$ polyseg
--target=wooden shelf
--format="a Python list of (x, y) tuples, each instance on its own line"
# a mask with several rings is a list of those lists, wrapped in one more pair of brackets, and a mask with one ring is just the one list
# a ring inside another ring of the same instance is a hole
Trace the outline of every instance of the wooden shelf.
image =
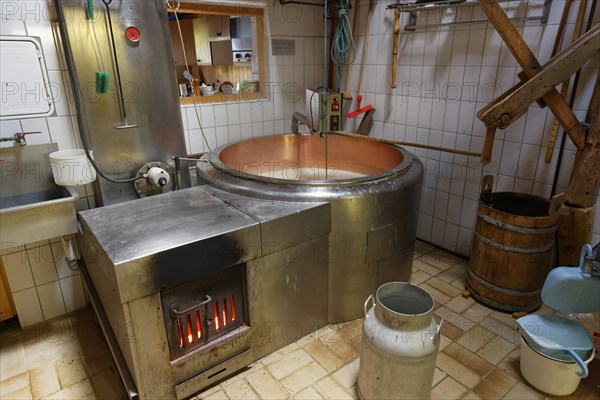
[(180, 98), (181, 105), (193, 105), (194, 103), (198, 104), (202, 104), (222, 102), (234, 102), (251, 101), (255, 101), (260, 100), (265, 98), (260, 91), (255, 93), (235, 94), (227, 94), (221, 93), (216, 95), (204, 96), (184, 97)]

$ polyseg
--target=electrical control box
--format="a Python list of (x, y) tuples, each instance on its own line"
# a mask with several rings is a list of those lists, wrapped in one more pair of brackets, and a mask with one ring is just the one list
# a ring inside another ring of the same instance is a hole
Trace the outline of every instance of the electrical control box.
[[(326, 92), (326, 101), (323, 103), (323, 94), (319, 94), (321, 109), (320, 107), (321, 112), (319, 116), (319, 132), (324, 132), (337, 131), (341, 129), (342, 109), (343, 98), (341, 92)], [(325, 115), (325, 121), (326, 125), (324, 130), (322, 126), (323, 120), (323, 115)]]
[[(307, 100), (306, 109), (306, 114), (312, 129), (321, 132), (328, 132), (342, 130), (343, 124), (343, 118), (345, 114), (342, 93), (333, 91), (327, 91), (324, 103), (323, 99), (325, 95), (322, 90), (318, 92), (307, 90), (306, 96)], [(323, 129), (323, 121), (325, 121), (325, 129)]]

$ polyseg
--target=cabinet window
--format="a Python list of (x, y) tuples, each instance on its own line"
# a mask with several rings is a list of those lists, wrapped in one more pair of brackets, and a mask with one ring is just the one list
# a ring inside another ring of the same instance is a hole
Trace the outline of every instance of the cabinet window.
[[(168, 13), (175, 66), (175, 78), (178, 84), (181, 104), (233, 101), (254, 100), (263, 97), (261, 93), (264, 79), (264, 25), (262, 8), (181, 2), (178, 10), (174, 11), (167, 8)], [(176, 20), (179, 20), (184, 47), (182, 45)], [(187, 73), (188, 69), (192, 77), (192, 85)]]

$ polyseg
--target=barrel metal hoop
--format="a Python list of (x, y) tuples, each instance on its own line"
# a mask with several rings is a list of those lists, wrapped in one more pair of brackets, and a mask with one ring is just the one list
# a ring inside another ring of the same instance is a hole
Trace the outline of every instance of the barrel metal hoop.
[(542, 289), (531, 291), (517, 291), (509, 289), (502, 288), (492, 284), (480, 277), (473, 272), (469, 266), (468, 271), (469, 276), (484, 286), (497, 292), (500, 293), (512, 296), (521, 297), (530, 297), (538, 295), (541, 293)]
[(495, 248), (511, 252), (527, 254), (534, 254), (543, 253), (547, 251), (552, 249), (554, 245), (554, 241), (546, 246), (539, 248), (522, 248), (504, 245), (491, 240), (484, 236), (479, 233), (480, 232), (475, 231), (475, 236), (480, 240), (486, 244)]
[(476, 215), (486, 222), (491, 224), (511, 231), (528, 234), (546, 234), (555, 232), (558, 229), (556, 224), (550, 227), (544, 228), (531, 228), (523, 227), (503, 222), (484, 214), (479, 209)]
[(512, 312), (527, 312), (535, 310), (541, 306), (541, 301), (535, 303), (531, 305), (520, 306), (503, 304), (480, 295), (471, 286), (467, 281), (466, 283), (466, 287), (474, 298), (479, 301), (492, 307), (502, 310)]

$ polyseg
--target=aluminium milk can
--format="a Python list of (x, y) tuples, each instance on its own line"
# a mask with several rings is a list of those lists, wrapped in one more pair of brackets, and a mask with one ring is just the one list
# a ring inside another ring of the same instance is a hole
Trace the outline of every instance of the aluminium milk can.
[[(364, 307), (365, 315), (360, 356), (360, 364), (358, 378), (358, 397), (363, 400), (380, 399), (426, 399), (430, 396), (437, 354), (440, 342), (440, 325), (436, 325), (432, 312), (434, 305), (434, 300), (426, 290), (404, 282), (390, 282), (379, 287), (373, 300), (373, 294), (366, 299)], [(369, 303), (374, 303), (369, 310)]]

